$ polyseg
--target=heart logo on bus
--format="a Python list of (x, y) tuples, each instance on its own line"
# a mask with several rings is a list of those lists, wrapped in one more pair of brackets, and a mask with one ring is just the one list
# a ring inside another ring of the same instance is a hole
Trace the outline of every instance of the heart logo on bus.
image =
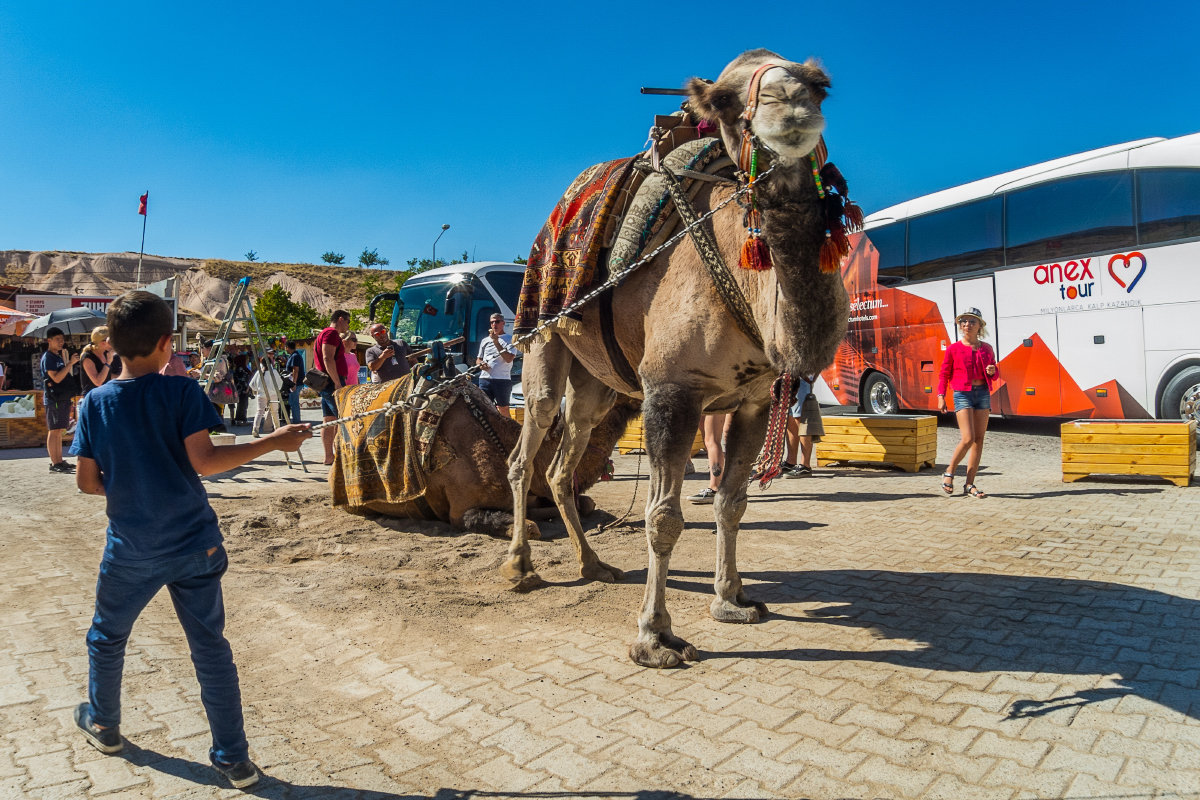
[[(1146, 270), (1147, 261), (1144, 255), (1139, 252), (1133, 252), (1126, 254), (1118, 254), (1111, 257), (1108, 263), (1108, 271), (1112, 277), (1127, 293), (1131, 292)], [(1120, 277), (1114, 267), (1120, 261), (1122, 265), (1121, 273), (1127, 276), (1136, 268), (1137, 272), (1128, 283)], [(1140, 262), (1140, 269), (1130, 262), (1137, 258)]]

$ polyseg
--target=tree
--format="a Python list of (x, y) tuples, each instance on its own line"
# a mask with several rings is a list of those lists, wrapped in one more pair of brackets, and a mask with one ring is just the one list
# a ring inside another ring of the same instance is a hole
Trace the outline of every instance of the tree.
[(528, 264), (528, 258), (518, 255), (513, 259), (512, 263), (524, 265)]
[[(392, 271), (392, 272), (365, 273), (362, 288), (365, 303), (363, 307), (351, 310), (351, 329), (359, 330), (367, 326), (369, 315), (369, 303), (376, 295), (387, 292), (398, 292), (405, 281), (415, 273), (411, 271)], [(389, 300), (379, 302), (376, 311), (376, 320), (386, 323), (391, 319), (394, 302)]]
[(360, 254), (358, 262), (360, 267), (370, 267), (377, 266), (381, 268), (390, 264), (388, 259), (380, 257), (377, 249), (370, 249), (364, 248), (363, 252)]
[(245, 255), (246, 260), (252, 262), (257, 261), (258, 255), (256, 251), (250, 249)]
[(322, 327), (323, 320), (321, 315), (307, 303), (296, 303), (282, 286), (275, 284), (265, 291), (254, 303), (254, 311), (260, 330), (274, 334), (284, 334), (290, 339), (304, 339), (312, 336), (312, 330)]
[(323, 253), (321, 257), (324, 262), (331, 265), (343, 265), (345, 257), (343, 254), (330, 251)]
[(432, 259), (414, 258), (410, 259), (406, 262), (412, 274), (421, 273), (436, 268), (455, 264), (466, 263), (469, 257), (468, 251), (464, 251), (460, 258), (448, 260), (438, 258), (436, 264)]

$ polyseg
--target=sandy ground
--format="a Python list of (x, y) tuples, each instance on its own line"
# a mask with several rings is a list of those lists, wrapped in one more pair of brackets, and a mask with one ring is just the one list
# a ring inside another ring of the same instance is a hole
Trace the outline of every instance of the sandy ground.
[[(648, 461), (636, 455), (616, 456), (616, 480), (596, 485), (591, 493), (599, 509), (587, 521), (589, 538), (602, 559), (630, 574), (619, 585), (580, 581), (570, 540), (558, 520), (542, 523), (543, 539), (533, 543), (533, 563), (548, 587), (528, 594), (513, 593), (497, 572), (507, 550), (506, 540), (460, 532), (442, 523), (350, 514), (331, 508), (317, 441), (308, 442), (302, 451), (309, 472), (303, 473), (294, 455), (289, 470), (281, 454), (271, 454), (252, 464), (205, 480), (211, 501), (218, 514), (230, 556), (229, 595), (254, 599), (229, 611), (238, 628), (260, 628), (253, 645), (265, 654), (282, 649), (286, 643), (273, 641), (269, 620), (278, 617), (277, 603), (299, 611), (314, 624), (349, 630), (377, 641), (382, 630), (402, 648), (411, 641), (444, 637), (447, 625), (499, 629), (561, 623), (565, 610), (583, 631), (623, 623), (634, 633), (644, 582), (646, 560), (643, 515)], [(859, 465), (818, 468), (814, 478), (777, 481), (766, 490), (753, 486), (739, 546), (753, 548), (756, 534), (771, 531), (820, 531), (844, 513), (828, 506), (858, 508), (877, 502), (956, 504), (986, 517), (986, 503), (1004, 503), (1003, 495), (1030, 481), (1054, 481), (1059, 471), (1057, 429), (1052, 423), (1000, 422), (993, 426), (978, 484), (995, 495), (987, 501), (942, 497), (934, 470), (909, 475), (883, 466)], [(45, 456), (35, 450), (0, 451), (0, 472), (29, 472), (29, 479), (0, 481), (0, 507), (13, 509), (16, 527), (32, 531), (43, 524), (78, 533), (69, 540), (82, 556), (98, 558), (103, 542), (103, 500), (76, 494), (72, 478), (45, 473)], [(715, 539), (711, 507), (683, 504), (688, 527), (673, 556), (672, 567), (712, 575)], [(669, 597), (678, 628), (706, 616), (711, 594), (689, 592)], [(957, 430), (943, 419), (938, 450), (943, 462), (957, 439)], [(61, 493), (53, 510), (27, 504), (33, 487), (36, 495)], [(689, 475), (684, 492), (691, 494), (704, 486), (705, 475)], [(845, 492), (848, 481), (871, 486), (871, 493)], [(479, 641), (481, 658), (497, 647), (493, 640)], [(702, 455), (694, 460), (698, 469), (707, 467)]]

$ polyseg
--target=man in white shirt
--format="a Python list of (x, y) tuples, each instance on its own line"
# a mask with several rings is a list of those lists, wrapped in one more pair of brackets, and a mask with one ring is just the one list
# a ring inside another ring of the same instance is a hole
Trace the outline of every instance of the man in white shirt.
[(490, 317), (489, 335), (481, 341), (476, 364), (484, 368), (478, 385), (493, 401), (502, 415), (509, 417), (508, 405), (512, 386), (511, 367), (517, 353), (511, 346), (511, 335), (504, 333), (505, 320), (501, 314), (497, 313)]

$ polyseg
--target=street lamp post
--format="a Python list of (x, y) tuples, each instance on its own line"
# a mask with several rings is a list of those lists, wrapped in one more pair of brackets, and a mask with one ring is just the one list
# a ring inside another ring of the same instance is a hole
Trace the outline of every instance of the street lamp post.
[(436, 248), (437, 242), (446, 231), (450, 228), (450, 224), (442, 224), (440, 233), (439, 233), (433, 244), (433, 252), (432, 267), (437, 268), (436, 257)]

